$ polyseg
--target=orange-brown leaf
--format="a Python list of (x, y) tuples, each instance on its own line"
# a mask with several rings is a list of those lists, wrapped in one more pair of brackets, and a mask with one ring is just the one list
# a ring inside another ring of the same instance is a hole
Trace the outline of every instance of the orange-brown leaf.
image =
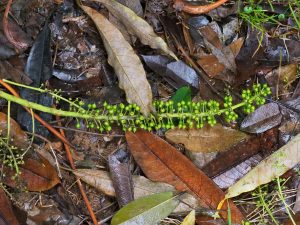
[(19, 223), (14, 214), (13, 211), (11, 204), (11, 203), (7, 197), (3, 189), (1, 187), (0, 190), (0, 224), (4, 224), (2, 220), (4, 219), (6, 223), (6, 224), (13, 225), (19, 225)]
[(60, 182), (60, 180), (54, 167), (50, 164), (48, 160), (41, 156), (36, 154), (28, 156), (25, 160), (25, 164), (20, 166), (21, 175), (20, 175), (15, 179), (11, 179), (15, 172), (16, 171), (4, 166), (4, 174), (7, 174), (2, 182), (9, 186), (14, 187), (23, 188), (29, 191), (43, 191), (47, 190), (51, 188)]
[[(191, 192), (212, 209), (216, 209), (220, 201), (225, 198), (225, 195), (221, 189), (189, 160), (172, 146), (162, 139), (151, 133), (144, 131), (139, 131), (135, 133), (127, 132), (126, 137), (129, 147), (135, 159), (149, 179), (156, 181), (169, 183), (174, 186), (178, 191), (189, 191)], [(232, 217), (232, 222), (241, 224), (243, 218), (242, 214), (232, 201), (230, 202), (230, 206)], [(227, 219), (227, 204), (224, 204), (222, 210), (226, 210), (220, 214), (225, 219)]]
[[(17, 122), (11, 118), (10, 119), (10, 136), (11, 144), (19, 148), (27, 148), (28, 144), (28, 141), (27, 134), (22, 130)], [(6, 137), (7, 133), (7, 124), (8, 119), (7, 115), (1, 112), (0, 113), (0, 134), (5, 137)]]

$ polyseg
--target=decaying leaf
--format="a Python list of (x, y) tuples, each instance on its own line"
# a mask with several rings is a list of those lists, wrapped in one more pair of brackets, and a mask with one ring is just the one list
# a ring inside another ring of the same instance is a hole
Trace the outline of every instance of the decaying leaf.
[[(108, 172), (101, 170), (83, 169), (79, 169), (73, 172), (75, 175), (88, 184), (94, 187), (98, 190), (109, 196), (114, 197), (116, 196), (112, 181), (108, 173)], [(134, 199), (136, 199), (147, 196), (152, 194), (164, 192), (169, 192), (169, 191), (173, 192), (176, 190), (173, 186), (166, 183), (158, 182), (153, 182), (146, 178), (142, 176), (133, 175)], [(191, 194), (186, 193), (181, 196), (181, 201), (174, 211), (178, 213), (181, 212), (186, 212), (192, 209), (189, 207), (196, 208), (200, 208), (200, 202)]]
[(116, 151), (108, 157), (108, 162), (110, 173), (116, 194), (117, 200), (120, 207), (124, 206), (134, 199), (134, 193), (133, 189), (132, 176), (130, 172), (129, 154), (122, 149), (119, 149)]
[(203, 172), (211, 178), (221, 174), (225, 172), (229, 169), (243, 162), (252, 156), (258, 154), (260, 151), (269, 153), (277, 149), (277, 139), (278, 133), (276, 129), (271, 129), (258, 136), (253, 136), (239, 143), (228, 150), (228, 152), (222, 152), (218, 154), (217, 158), (213, 159), (212, 161), (202, 168), (201, 168)]
[(1, 181), (8, 186), (12, 187), (16, 187), (30, 191), (38, 191), (38, 192), (47, 190), (53, 187), (60, 182), (58, 175), (55, 169), (46, 159), (41, 156), (37, 154), (31, 154), (26, 156), (28, 157), (24, 160), (25, 164), (19, 166), (21, 174), (15, 179), (11, 178), (15, 175), (15, 170), (13, 170), (8, 167), (4, 166), (3, 173), (6, 174), (5, 178)]
[[(19, 125), (14, 119), (10, 118), (10, 143), (16, 147), (17, 147), (20, 149), (26, 149), (28, 146), (29, 145), (28, 138), (27, 134), (23, 131)], [(0, 135), (3, 137), (7, 137), (7, 131), (8, 119), (7, 115), (1, 112), (0, 113)]]
[(164, 40), (155, 34), (152, 27), (144, 20), (142, 18), (135, 14), (135, 12), (114, 0), (93, 0), (99, 2), (105, 5), (109, 11), (123, 23), (130, 33), (136, 35), (144, 45), (148, 45), (155, 49), (161, 50), (164, 54), (168, 55), (177, 60), (176, 56), (168, 47)]
[(275, 178), (280, 176), (289, 170), (293, 168), (296, 164), (300, 162), (300, 133), (297, 136), (285, 145), (268, 157), (263, 160), (240, 180), (228, 189), (228, 193), (226, 194), (226, 198), (231, 198), (239, 195), (242, 193), (251, 191), (263, 184), (269, 183), (271, 181)]
[[(189, 191), (199, 198), (203, 202), (212, 209), (216, 209), (219, 203), (225, 196), (221, 189), (218, 188), (211, 179), (210, 179), (189, 160), (168, 143), (157, 136), (149, 132), (139, 130), (135, 133), (130, 132), (126, 132), (126, 138), (131, 152), (136, 161), (147, 176), (151, 181), (164, 182), (171, 184), (179, 191)], [(231, 209), (233, 223), (241, 223), (243, 216), (239, 210), (232, 201), (229, 206)], [(221, 214), (222, 218), (227, 219), (227, 204), (224, 203)]]
[(282, 117), (278, 104), (274, 103), (269, 103), (264, 105), (263, 105), (258, 108), (251, 114), (246, 117), (241, 124), (240, 130), (251, 133), (261, 133), (270, 129), (280, 124), (281, 122)]
[(181, 224), (182, 225), (194, 225), (195, 223), (195, 210), (192, 210), (185, 218)]
[(190, 129), (186, 130), (182, 129), (173, 129), (166, 132), (166, 138), (171, 141), (177, 144), (181, 143), (184, 144), (187, 149), (194, 152), (214, 152), (225, 151), (230, 147), (247, 138), (249, 136), (244, 133), (234, 129), (222, 126), (220, 123), (212, 127), (208, 125), (201, 129)]
[(169, 215), (179, 203), (178, 196), (174, 196), (172, 192), (165, 192), (156, 194), (144, 197), (131, 202), (119, 210), (114, 216), (111, 221), (111, 225), (116, 225), (121, 224), (125, 225), (146, 224), (153, 225), (155, 224)]
[(130, 103), (135, 103), (141, 107), (142, 114), (148, 115), (152, 109), (152, 95), (151, 88), (146, 78), (145, 72), (141, 62), (138, 56), (134, 52), (132, 48), (124, 38), (118, 29), (115, 28), (103, 15), (99, 13), (95, 10), (89, 7), (81, 5), (81, 7), (90, 17), (94, 22), (101, 36), (108, 54), (108, 60), (109, 64), (113, 67), (119, 79), (119, 84), (120, 88), (126, 92), (127, 101)]
[(194, 69), (189, 66), (183, 62), (184, 61), (179, 60), (175, 62), (172, 62), (168, 57), (159, 55), (142, 55), (142, 57), (147, 66), (156, 73), (161, 76), (171, 85), (176, 89), (180, 88), (184, 86), (190, 86), (194, 91), (198, 91), (199, 89), (199, 77)]
[(0, 190), (0, 224), (3, 225), (19, 225), (19, 223), (15, 216), (12, 208), (11, 203), (7, 197), (4, 190), (1, 187)]

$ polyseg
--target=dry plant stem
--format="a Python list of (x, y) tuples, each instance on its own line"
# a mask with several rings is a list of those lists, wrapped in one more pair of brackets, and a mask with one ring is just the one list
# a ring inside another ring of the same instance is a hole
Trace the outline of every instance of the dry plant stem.
[[(84, 190), (83, 186), (80, 180), (76, 177), (77, 178), (76, 181), (77, 184), (84, 201), (88, 211), (92, 220), (94, 225), (98, 225), (98, 222), (94, 213), (91, 205)], [(70, 146), (64, 143), (65, 151), (66, 151), (66, 155), (70, 164), (72, 170), (76, 170), (76, 167), (72, 157)], [(60, 129), (60, 133), (65, 139), (65, 134), (63, 129)], [(56, 116), (56, 118), (58, 121), (60, 121), (60, 117), (58, 116)], [(59, 122), (59, 125), (60, 126), (61, 126), (61, 122)]]
[(179, 11), (183, 11), (187, 13), (194, 14), (202, 14), (207, 13), (216, 8), (220, 6), (229, 0), (221, 0), (217, 1), (217, 2), (202, 6), (198, 6), (192, 5), (187, 3), (182, 0), (175, 0), (174, 3), (173, 7), (177, 10)]
[(5, 36), (11, 44), (15, 46), (18, 49), (26, 48), (28, 46), (24, 43), (21, 43), (15, 40), (8, 26), (8, 16), (10, 9), (10, 8), (12, 4), (12, 0), (8, 0), (5, 10), (2, 22), (3, 24), (3, 31), (5, 35)]
[[(63, 143), (75, 148), (71, 143), (54, 128), (48, 123), (45, 121), (38, 115), (33, 112), (33, 114), (34, 118), (38, 121), (44, 126), (52, 133), (63, 142)], [(16, 97), (20, 98), (20, 95), (16, 92), (14, 88), (13, 88), (8, 84), (2, 81), (4, 80), (0, 79), (0, 84), (7, 89), (10, 93)], [(23, 107), (27, 112), (31, 114), (32, 113), (30, 109), (26, 107)]]

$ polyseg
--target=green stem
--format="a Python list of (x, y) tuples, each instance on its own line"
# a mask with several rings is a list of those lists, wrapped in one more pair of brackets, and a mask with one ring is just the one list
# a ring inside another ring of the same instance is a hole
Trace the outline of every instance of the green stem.
[[(136, 119), (139, 117), (137, 115), (129, 116), (114, 116), (104, 115), (86, 114), (87, 110), (80, 112), (65, 111), (48, 107), (32, 102), (30, 102), (24, 99), (16, 97), (10, 94), (5, 93), (7, 92), (0, 91), (0, 98), (3, 98), (9, 101), (13, 102), (25, 107), (36, 110), (54, 115), (57, 115), (63, 117), (69, 117), (85, 119), (106, 120), (111, 120), (115, 121), (124, 120), (131, 120)], [(161, 113), (157, 115), (158, 118), (158, 116), (165, 119), (166, 118), (179, 118), (183, 116), (187, 118), (194, 116), (198, 117), (202, 117), (207, 116), (207, 112), (202, 112), (195, 114), (196, 113), (185, 112), (181, 112), (179, 113)], [(242, 102), (233, 106), (232, 107), (233, 110), (241, 107), (245, 105), (247, 103)], [(219, 111), (212, 114), (213, 116), (222, 114), (228, 109), (220, 109)]]
[(275, 225), (279, 225), (279, 224), (276, 219), (275, 219), (271, 210), (267, 204), (264, 198), (261, 188), (259, 186), (259, 196), (260, 202), (261, 202), (264, 209), (266, 210), (268, 214), (271, 218)]
[(296, 225), (296, 222), (294, 220), (292, 215), (291, 214), (289, 207), (286, 202), (284, 198), (280, 182), (280, 178), (278, 177), (275, 179), (277, 180), (278, 190), (279, 197), (280, 199), (283, 203), (287, 213), (288, 213), (290, 219), (293, 224), (294, 225)]

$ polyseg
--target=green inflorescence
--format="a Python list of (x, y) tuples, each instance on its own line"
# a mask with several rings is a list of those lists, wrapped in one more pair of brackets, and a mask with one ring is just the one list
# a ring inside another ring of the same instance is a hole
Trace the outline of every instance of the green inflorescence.
[(232, 96), (225, 96), (224, 103), (221, 104), (214, 100), (195, 102), (187, 102), (183, 101), (175, 103), (171, 100), (166, 102), (162, 101), (153, 101), (154, 112), (147, 117), (142, 114), (138, 105), (134, 104), (125, 105), (124, 103), (113, 105), (106, 103), (99, 109), (96, 104), (86, 104), (79, 99), (72, 100), (61, 97), (58, 92), (39, 88), (35, 88), (15, 83), (10, 81), (5, 81), (8, 83), (32, 89), (44, 93), (48, 93), (58, 102), (63, 101), (69, 103), (69, 111), (65, 111), (51, 108), (24, 100), (24, 99), (17, 98), (4, 92), (0, 91), (0, 97), (4, 98), (9, 101), (14, 102), (23, 106), (55, 115), (59, 115), (63, 117), (74, 117), (77, 121), (76, 128), (80, 129), (83, 123), (88, 128), (100, 130), (98, 132), (111, 131), (114, 124), (121, 126), (124, 131), (130, 131), (135, 132), (138, 128), (146, 130), (172, 129), (176, 127), (181, 129), (192, 128), (200, 129), (207, 123), (212, 126), (216, 124), (218, 116), (223, 116), (227, 122), (234, 122), (238, 117), (235, 109), (242, 108), (245, 113), (250, 113), (254, 111), (256, 107), (265, 103), (265, 97), (271, 93), (270, 89), (267, 85), (255, 84), (251, 89), (243, 90), (242, 95), (242, 101), (234, 106)]

